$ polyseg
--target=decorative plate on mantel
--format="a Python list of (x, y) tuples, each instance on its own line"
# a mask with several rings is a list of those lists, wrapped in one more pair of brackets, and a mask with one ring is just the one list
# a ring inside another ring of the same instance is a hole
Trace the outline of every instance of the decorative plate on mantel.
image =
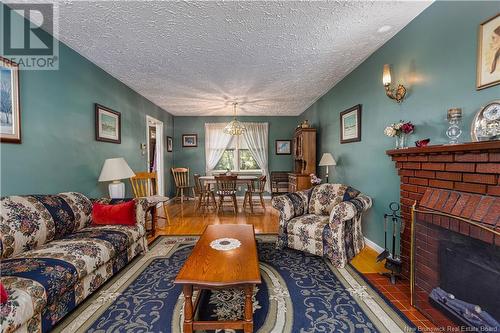
[(489, 103), (478, 111), (475, 116), (472, 122), (471, 127), (471, 137), (472, 141), (481, 141), (500, 140), (500, 100), (496, 100)]

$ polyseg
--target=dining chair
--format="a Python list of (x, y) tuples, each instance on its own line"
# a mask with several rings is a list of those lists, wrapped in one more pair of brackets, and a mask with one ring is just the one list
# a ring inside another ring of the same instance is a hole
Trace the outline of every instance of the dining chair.
[(190, 178), (189, 175), (190, 171), (189, 168), (177, 167), (179, 168), (172, 168), (171, 170), (176, 188), (176, 195), (174, 199), (180, 198), (182, 204), (183, 203), (185, 194), (187, 194), (191, 190), (194, 197), (197, 197), (194, 190), (194, 186), (191, 186), (189, 182)]
[(237, 200), (236, 196), (237, 190), (237, 176), (215, 176), (216, 184), (216, 190), (215, 194), (219, 197), (219, 203), (217, 207), (217, 213), (222, 209), (223, 211), (224, 198), (229, 196), (232, 200), (233, 208), (235, 214), (237, 214)]
[(169, 223), (169, 215), (167, 209), (167, 202), (168, 198), (163, 196), (158, 195), (158, 180), (156, 172), (135, 172), (135, 176), (129, 179), (133, 190), (134, 196), (136, 198), (144, 197), (148, 199), (148, 203), (149, 202), (153, 204), (153, 209), (151, 210), (152, 216), (152, 229), (153, 235), (155, 232), (155, 222), (156, 204), (162, 203), (163, 208), (165, 217), (161, 216), (157, 216), (158, 218), (165, 219), (168, 225)]
[(213, 204), (215, 208), (217, 208), (217, 204), (214, 193), (206, 184), (203, 184), (199, 174), (194, 174), (195, 194), (197, 198), (198, 196), (198, 201), (195, 209), (201, 211), (210, 207), (210, 199), (212, 199)]
[(266, 209), (263, 197), (265, 187), (266, 183), (266, 177), (267, 176), (263, 175), (258, 178), (257, 182), (257, 186), (255, 186), (255, 182), (251, 182), (245, 193), (243, 205), (243, 210), (244, 208), (245, 210), (247, 201), (248, 201), (252, 214), (253, 212), (253, 197), (254, 195), (258, 195), (260, 199), (260, 203), (262, 207), (264, 210)]

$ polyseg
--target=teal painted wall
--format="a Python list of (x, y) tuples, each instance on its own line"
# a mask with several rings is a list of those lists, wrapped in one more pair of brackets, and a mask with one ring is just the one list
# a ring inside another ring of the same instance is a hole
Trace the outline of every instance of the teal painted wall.
[[(22, 144), (0, 144), (1, 164), (1, 195), (37, 193), (55, 193), (65, 191), (79, 191), (93, 197), (107, 195), (107, 184), (98, 183), (97, 179), (105, 158), (124, 157), (133, 170), (147, 170), (147, 157), (141, 154), (140, 143), (146, 143), (146, 114), (164, 122), (164, 135), (173, 135), (173, 117), (169, 114), (65, 45), (60, 42), (60, 65), (58, 71), (21, 71), (20, 76), (20, 95), (22, 130)], [(122, 140), (121, 145), (95, 141), (94, 118), (94, 103), (98, 103), (120, 112), (122, 124)], [(174, 154), (165, 152), (166, 191), (171, 193), (172, 189), (169, 174)], [(129, 187), (126, 194), (131, 195)]]
[[(500, 98), (500, 85), (476, 92), (476, 58), (478, 25), (500, 11), (499, 2), (475, 2), (444, 1), (433, 4), (302, 114), (300, 119), (307, 119), (319, 130), (318, 153), (332, 152), (338, 162), (333, 179), (337, 182), (349, 184), (374, 198), (374, 205), (365, 218), (363, 224), (365, 236), (383, 246), (383, 215), (391, 201), (399, 201), (399, 181), (394, 164), (384, 152), (394, 147), (394, 139), (383, 135), (384, 126), (402, 119), (412, 121), (416, 126), (416, 132), (410, 137), (409, 144), (420, 138), (431, 138), (431, 144), (446, 143), (446, 109), (455, 106), (463, 108), (464, 117), (462, 141), (470, 141), (469, 128), (474, 113), (489, 101)], [(357, 143), (339, 144), (339, 112), (357, 104), (362, 104), (362, 141)], [(393, 83), (401, 82), (409, 88), (407, 99), (400, 105), (386, 97), (382, 84), (382, 67), (386, 62), (392, 65)]]
[[(233, 117), (176, 117), (174, 119), (174, 163), (176, 167), (190, 167), (192, 175), (194, 173), (205, 174), (205, 141), (204, 124), (208, 123), (229, 122)], [(275, 140), (280, 139), (292, 139), (293, 133), (297, 124), (297, 117), (288, 117), (237, 117), (241, 122), (265, 122), (269, 123), (269, 171), (286, 171), (291, 170), (293, 166), (291, 155), (275, 155)], [(198, 147), (194, 148), (182, 148), (182, 134), (198, 134)]]

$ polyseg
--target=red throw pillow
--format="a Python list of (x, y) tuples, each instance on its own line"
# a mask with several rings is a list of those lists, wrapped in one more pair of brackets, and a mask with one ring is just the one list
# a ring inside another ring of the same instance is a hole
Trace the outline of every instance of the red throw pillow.
[(2, 283), (0, 281), (0, 304), (2, 304), (2, 305), (6, 303), (8, 299), (8, 294)]
[(132, 226), (136, 224), (135, 209), (135, 201), (132, 200), (124, 203), (111, 205), (98, 203), (94, 203), (93, 206), (92, 215), (93, 225), (125, 225)]

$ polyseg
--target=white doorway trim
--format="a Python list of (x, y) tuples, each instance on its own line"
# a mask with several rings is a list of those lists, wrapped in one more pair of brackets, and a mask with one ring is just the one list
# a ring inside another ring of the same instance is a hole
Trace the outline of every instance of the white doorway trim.
[(149, 170), (150, 160), (150, 151), (149, 128), (151, 126), (155, 126), (156, 130), (156, 163), (156, 169), (158, 180), (158, 195), (164, 196), (165, 192), (164, 169), (164, 151), (163, 128), (163, 122), (156, 119), (150, 116), (146, 115), (146, 131), (147, 153), (147, 170)]

